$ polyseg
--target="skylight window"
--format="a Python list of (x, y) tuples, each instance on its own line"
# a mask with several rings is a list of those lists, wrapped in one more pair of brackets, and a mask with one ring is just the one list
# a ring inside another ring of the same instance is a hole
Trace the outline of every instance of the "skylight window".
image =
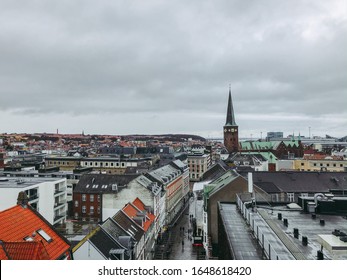
[(43, 229), (39, 229), (38, 231), (37, 229), (37, 233), (49, 243), (53, 241), (53, 240)]
[(26, 241), (34, 241), (34, 239), (32, 237), (28, 236), (27, 236), (23, 239)]

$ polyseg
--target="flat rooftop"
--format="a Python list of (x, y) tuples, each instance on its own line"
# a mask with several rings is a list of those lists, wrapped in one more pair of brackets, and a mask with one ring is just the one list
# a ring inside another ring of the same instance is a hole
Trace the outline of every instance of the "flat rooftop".
[[(317, 252), (323, 248), (324, 259), (336, 259), (347, 260), (347, 242), (339, 241), (341, 240), (331, 233), (337, 230), (347, 233), (347, 221), (346, 217), (337, 215), (315, 214), (303, 213), (300, 211), (291, 211), (285, 207), (275, 207), (271, 209), (264, 209), (258, 208), (258, 212), (266, 213), (266, 219), (268, 224), (270, 223), (275, 224), (280, 231), (277, 235), (283, 236), (293, 244), (297, 254), (302, 254), (306, 259), (313, 260), (317, 259)], [(302, 239), (303, 237), (307, 238), (307, 245), (303, 244)], [(294, 228), (298, 232), (297, 239), (294, 235)], [(288, 220), (288, 226), (284, 226), (284, 219)], [(278, 219), (278, 213), (282, 214), (282, 219)], [(287, 247), (284, 243), (283, 247)]]
[(219, 208), (220, 212), (228, 238), (230, 247), (232, 248), (236, 260), (262, 260), (262, 252), (256, 241), (250, 234), (245, 221), (238, 211), (235, 204), (220, 203)]
[(46, 182), (50, 182), (59, 181), (63, 179), (64, 178), (47, 178), (27, 177), (0, 177), (0, 188), (17, 188), (19, 189), (28, 187), (34, 185)]

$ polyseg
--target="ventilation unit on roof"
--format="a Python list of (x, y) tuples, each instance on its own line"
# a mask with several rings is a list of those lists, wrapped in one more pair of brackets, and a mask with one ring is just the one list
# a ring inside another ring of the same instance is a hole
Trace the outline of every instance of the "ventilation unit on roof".
[(344, 242), (347, 242), (347, 236), (341, 236), (339, 239)]

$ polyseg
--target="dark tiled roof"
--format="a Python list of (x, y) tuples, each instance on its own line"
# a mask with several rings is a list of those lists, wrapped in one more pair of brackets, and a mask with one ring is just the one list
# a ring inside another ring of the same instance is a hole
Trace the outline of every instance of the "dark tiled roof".
[(111, 236), (115, 239), (119, 239), (119, 237), (124, 236), (129, 236), (131, 237), (125, 230), (112, 219), (110, 218), (108, 218), (104, 223), (100, 225), (101, 228)]
[(256, 185), (267, 193), (271, 194), (272, 193), (278, 193), (282, 192), (274, 183), (270, 182), (257, 182)]
[(144, 230), (135, 222), (129, 217), (121, 210), (120, 209), (113, 217), (113, 218), (124, 230), (138, 242), (140, 240), (144, 233)]
[(213, 180), (219, 177), (220, 176), (225, 173), (228, 168), (223, 162), (218, 162), (212, 166), (203, 174), (202, 179), (204, 181)]
[(123, 249), (125, 252), (125, 248), (118, 243), (117, 241), (112, 238), (102, 230), (101, 230), (92, 235), (89, 239), (100, 252), (104, 255), (106, 259), (116, 259), (111, 253), (110, 255), (110, 250), (115, 249)]
[[(347, 179), (347, 172), (303, 172), (288, 171), (284, 172), (253, 172), (253, 181), (255, 185), (261, 186), (262, 183), (266, 183), (268, 187), (270, 182), (271, 183), (284, 192), (299, 192), (316, 193), (321, 192), (326, 193), (333, 189), (336, 190), (342, 190), (343, 188), (347, 189), (346, 181)], [(242, 174), (243, 176), (247, 176), (247, 174)]]
[(74, 192), (79, 193), (107, 193), (112, 192), (112, 185), (116, 185), (119, 187), (123, 187), (139, 176), (141, 174), (118, 175), (102, 174), (83, 174), (80, 179), (74, 191)]

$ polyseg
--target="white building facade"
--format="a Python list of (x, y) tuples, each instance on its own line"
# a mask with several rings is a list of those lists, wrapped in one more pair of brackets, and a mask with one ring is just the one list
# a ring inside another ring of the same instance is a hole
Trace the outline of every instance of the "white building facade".
[(65, 222), (68, 208), (67, 203), (67, 182), (65, 178), (40, 178), (2, 177), (0, 180), (0, 197), (2, 198), (0, 201), (0, 211), (4, 210), (16, 205), (19, 192), (25, 192), (28, 197), (28, 203), (42, 215), (47, 221), (53, 225)]

